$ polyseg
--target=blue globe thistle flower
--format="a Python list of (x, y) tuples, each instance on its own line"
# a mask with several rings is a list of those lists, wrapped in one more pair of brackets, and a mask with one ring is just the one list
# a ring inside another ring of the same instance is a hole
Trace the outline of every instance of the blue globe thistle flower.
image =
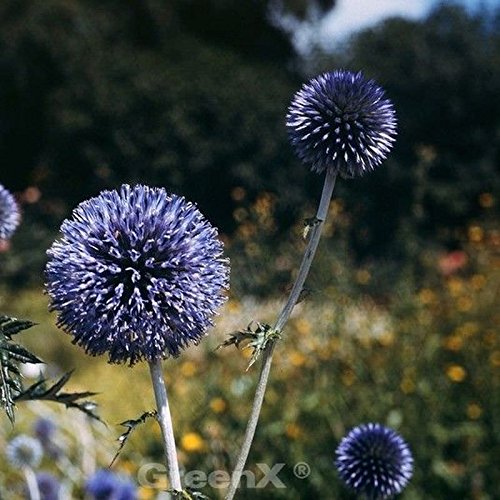
[(354, 428), (343, 438), (336, 451), (336, 459), (335, 463), (340, 476), (349, 488), (360, 494), (364, 494), (370, 499), (385, 499), (401, 492), (406, 486), (412, 476), (413, 468), (413, 459), (409, 447), (399, 434), (393, 430), (376, 423), (367, 423)]
[(49, 442), (53, 438), (56, 427), (55, 423), (51, 420), (47, 418), (41, 417), (35, 421), (33, 426), (33, 430), (36, 437), (42, 442)]
[(179, 354), (181, 349), (200, 340), (208, 327), (212, 325), (212, 318), (226, 299), (224, 291), (228, 286), (229, 265), (223, 257), (223, 247), (217, 232), (194, 205), (182, 197), (169, 194), (162, 188), (123, 185), (119, 191), (104, 191), (98, 196), (82, 203), (74, 210), (72, 219), (65, 220), (61, 226), (62, 238), (54, 243), (48, 251), (49, 261), (46, 267), (47, 290), (51, 300), (50, 309), (58, 311), (58, 325), (74, 336), (74, 341), (92, 355), (108, 354), (110, 362), (120, 363), (129, 361), (131, 365), (142, 359), (152, 361)]
[(61, 488), (61, 486), (59, 482), (55, 476), (49, 473), (45, 472), (40, 472), (36, 474), (36, 479), (40, 496), (40, 500), (58, 500)]
[(45, 453), (52, 458), (56, 459), (60, 457), (62, 453), (61, 450), (54, 440), (56, 429), (56, 424), (50, 419), (41, 417), (36, 420), (33, 426), (33, 433), (40, 442)]
[(385, 93), (374, 81), (365, 79), (361, 72), (357, 73), (343, 70), (336, 70), (314, 78), (296, 93), (289, 107), (286, 122), (291, 143), (300, 159), (305, 163), (310, 164), (313, 171), (320, 173), (329, 168), (345, 177), (355, 177), (375, 169), (384, 160), (391, 149), (396, 135), (396, 115), (391, 101), (385, 97)]
[(135, 485), (130, 480), (124, 476), (113, 472), (109, 470), (101, 469), (96, 472), (87, 482), (85, 486), (85, 491), (95, 500), (137, 500), (137, 493)]
[(41, 462), (43, 452), (39, 441), (27, 435), (22, 434), (17, 436), (8, 443), (5, 450), (7, 460), (8, 460), (13, 467), (25, 467), (36, 468)]
[(20, 221), (20, 214), (18, 206), (13, 196), (4, 186), (0, 184), (0, 240), (10, 239), (18, 226)]

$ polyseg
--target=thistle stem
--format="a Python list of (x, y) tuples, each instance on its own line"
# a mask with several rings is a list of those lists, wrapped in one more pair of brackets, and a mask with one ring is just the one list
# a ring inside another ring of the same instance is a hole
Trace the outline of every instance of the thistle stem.
[(149, 363), (151, 378), (155, 396), (158, 411), (158, 415), (157, 419), (161, 429), (165, 453), (168, 477), (171, 489), (175, 491), (182, 491), (175, 441), (171, 416), (169, 407), (166, 387), (163, 376), (161, 359)]
[[(316, 252), (319, 242), (323, 225), (326, 218), (336, 179), (333, 169), (327, 169), (322, 193), (316, 216), (316, 220), (310, 232), (310, 237), (295, 281), (287, 301), (275, 323), (274, 330), (281, 331), (288, 320), (299, 298)], [(272, 358), (275, 345), (275, 341), (269, 341), (264, 350), (260, 372), (250, 416), (248, 421), (242, 446), (231, 478), (231, 482), (225, 500), (232, 500), (236, 494), (254, 437), (259, 417), (263, 403), (272, 363)]]
[(29, 494), (29, 500), (40, 500), (40, 493), (37, 482), (36, 476), (33, 470), (29, 467), (24, 467), (23, 470), (27, 485)]

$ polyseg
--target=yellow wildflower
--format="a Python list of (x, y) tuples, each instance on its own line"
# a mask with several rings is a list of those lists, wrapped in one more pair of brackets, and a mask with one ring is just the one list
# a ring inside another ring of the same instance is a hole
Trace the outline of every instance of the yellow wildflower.
[(472, 403), (468, 404), (466, 412), (467, 412), (467, 416), (471, 419), (474, 420), (478, 419), (481, 415), (483, 411), (479, 404), (475, 403)]
[(210, 402), (210, 406), (211, 410), (215, 413), (221, 413), (225, 411), (227, 407), (227, 404), (224, 399), (223, 399), (219, 397), (212, 399)]
[(191, 361), (185, 361), (181, 366), (180, 370), (182, 375), (186, 377), (191, 377), (197, 373), (197, 367), (195, 363)]
[(306, 361), (306, 357), (301, 353), (297, 351), (295, 351), (291, 353), (289, 358), (292, 365), (296, 367), (299, 367), (304, 365)]
[(287, 437), (291, 439), (295, 439), (299, 438), (302, 432), (302, 429), (297, 424), (293, 423), (290, 423), (286, 425), (286, 427), (285, 432)]
[(470, 226), (468, 230), (468, 234), (469, 240), (475, 243), (478, 243), (482, 241), (484, 237), (484, 232), (482, 228), (478, 226)]
[(465, 379), (467, 375), (466, 371), (462, 366), (458, 365), (450, 365), (446, 370), (446, 374), (448, 377), (452, 382), (463, 382)]
[(454, 335), (453, 335), (446, 337), (443, 341), (443, 345), (447, 350), (454, 351), (458, 351), (462, 348), (463, 344), (463, 340), (460, 336)]
[(183, 435), (181, 441), (181, 446), (187, 453), (194, 452), (201, 452), (206, 449), (206, 445), (202, 437), (198, 433), (194, 432), (190, 432)]

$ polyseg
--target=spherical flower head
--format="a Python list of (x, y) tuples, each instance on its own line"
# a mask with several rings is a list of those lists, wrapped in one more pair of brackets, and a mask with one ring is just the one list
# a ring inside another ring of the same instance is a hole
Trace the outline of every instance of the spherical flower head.
[(13, 196), (4, 186), (0, 184), (0, 240), (5, 240), (10, 239), (18, 226), (20, 221), (20, 214), (18, 206)]
[(42, 446), (44, 452), (51, 458), (56, 459), (60, 457), (62, 453), (62, 451), (54, 438), (56, 437), (56, 424), (50, 419), (41, 417), (36, 420), (33, 426), (33, 433), (39, 441)]
[(85, 490), (94, 500), (137, 500), (137, 493), (136, 488), (130, 480), (124, 476), (115, 473), (109, 470), (101, 469), (96, 472), (86, 483)]
[(35, 468), (40, 464), (42, 457), (42, 448), (38, 440), (26, 435), (22, 434), (17, 436), (8, 443), (5, 451), (7, 459), (14, 467), (26, 467)]
[(36, 474), (36, 479), (40, 496), (40, 500), (59, 500), (61, 486), (56, 477), (49, 473), (45, 472), (41, 472)]
[(33, 430), (36, 437), (43, 443), (48, 442), (53, 438), (56, 427), (55, 423), (51, 420), (47, 418), (41, 417), (35, 421), (33, 426)]
[(369, 423), (353, 428), (342, 440), (336, 451), (336, 465), (339, 475), (348, 487), (359, 494), (364, 494), (370, 499), (386, 499), (401, 492), (406, 486), (412, 476), (413, 468), (413, 459), (407, 443), (393, 430), (376, 423)]
[(228, 260), (223, 258), (223, 246), (216, 231), (195, 206), (180, 196), (169, 194), (163, 189), (139, 185), (132, 187), (124, 184), (119, 191), (104, 191), (98, 196), (82, 203), (74, 210), (72, 218), (64, 221), (61, 227), (62, 238), (54, 243), (48, 252), (49, 261), (46, 267), (46, 287), (51, 299), (50, 308), (58, 312), (58, 325), (74, 336), (74, 341), (92, 355), (108, 354), (110, 362), (133, 364), (142, 359), (153, 361), (177, 354), (191, 343), (197, 343), (204, 335), (219, 307), (225, 302), (229, 271)]
[(373, 170), (382, 163), (391, 149), (396, 135), (396, 115), (391, 101), (385, 97), (384, 91), (372, 80), (366, 80), (362, 74), (343, 70), (336, 70), (314, 78), (296, 93), (289, 107), (286, 122), (291, 143), (300, 159), (305, 163), (311, 165), (312, 170), (320, 173), (329, 168), (345, 177), (356, 177)]

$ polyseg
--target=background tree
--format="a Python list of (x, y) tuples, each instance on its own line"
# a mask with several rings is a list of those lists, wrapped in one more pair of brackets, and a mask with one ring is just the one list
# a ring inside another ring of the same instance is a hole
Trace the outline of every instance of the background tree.
[(1, 182), (20, 192), (33, 185), (42, 192), (39, 202), (25, 207), (25, 223), (17, 238), (17, 252), (3, 272), (25, 279), (39, 270), (54, 227), (80, 201), (124, 182), (162, 185), (191, 199), (228, 235), (233, 235), (240, 222), (234, 218), (235, 209), (254, 205), (263, 191), (280, 194), (273, 211), (275, 222), (264, 236), (254, 235), (255, 244), (276, 246), (293, 223), (304, 216), (304, 208), (319, 188), (318, 182), (293, 156), (285, 134), (284, 117), (291, 97), (305, 78), (302, 69), (315, 73), (341, 66), (361, 70), (384, 86), (395, 103), (400, 124), (395, 154), (371, 177), (355, 183), (343, 183), (336, 189), (350, 215), (349, 246), (351, 256), (363, 263), (384, 262), (390, 276), (403, 261), (413, 263), (420, 247), (432, 239), (434, 247), (458, 248), (468, 222), (478, 217), (486, 204), (493, 205), (491, 194), (498, 189), (499, 139), (498, 135), (500, 39), (497, 20), (485, 12), (474, 15), (457, 6), (441, 5), (420, 21), (393, 19), (353, 36), (350, 43), (333, 53), (317, 53), (306, 61), (300, 60), (276, 16), (285, 14), (299, 23), (317, 21), (335, 2), (298, 0), (285, 2), (257, 0), (249, 2), (178, 0), (123, 1), (31, 0), (22, 3), (6, 0), (0, 7), (0, 153), (2, 160)]

